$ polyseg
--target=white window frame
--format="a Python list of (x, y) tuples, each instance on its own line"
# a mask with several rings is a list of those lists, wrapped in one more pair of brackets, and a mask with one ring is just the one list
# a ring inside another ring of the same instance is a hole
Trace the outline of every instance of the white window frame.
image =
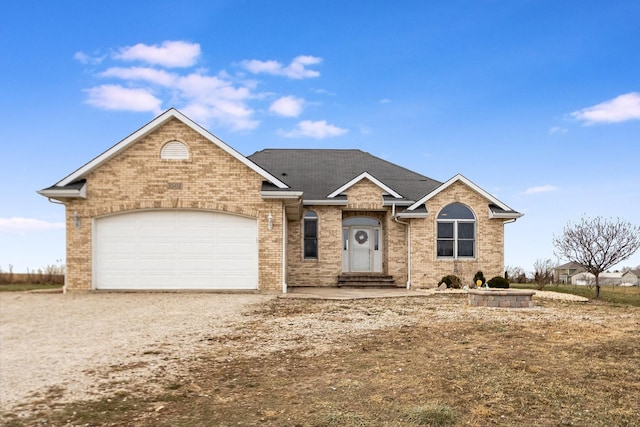
[[(303, 260), (312, 261), (317, 261), (319, 258), (319, 216), (316, 211), (310, 210), (305, 212), (303, 216), (302, 227), (302, 254)], [(306, 227), (306, 223), (308, 221), (310, 222), (315, 221), (316, 226), (315, 227), (315, 251), (316, 257), (306, 255), (306, 243), (307, 239), (313, 239), (305, 237)]]
[[(458, 219), (460, 218), (444, 219), (438, 218), (436, 222), (436, 258), (444, 260), (450, 260), (465, 259), (472, 260), (477, 258), (477, 222), (475, 213), (467, 206), (458, 202), (453, 202), (464, 206), (470, 211), (474, 218), (472, 219)], [(466, 241), (473, 240), (473, 256), (459, 256), (459, 241)], [(465, 238), (463, 239), (459, 238), (459, 224), (463, 223), (469, 223), (473, 224), (473, 239)], [(448, 223), (453, 225), (453, 238), (440, 238), (438, 234), (438, 225), (442, 223)], [(453, 256), (438, 255), (439, 241), (453, 241)], [(444, 210), (450, 204), (443, 207)]]

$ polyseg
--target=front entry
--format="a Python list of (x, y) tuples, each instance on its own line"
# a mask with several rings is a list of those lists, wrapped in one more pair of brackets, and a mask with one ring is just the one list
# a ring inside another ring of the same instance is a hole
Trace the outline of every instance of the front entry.
[(381, 229), (380, 222), (376, 219), (365, 217), (352, 217), (347, 219), (343, 220), (343, 254), (342, 258), (343, 272), (382, 272), (382, 248)]

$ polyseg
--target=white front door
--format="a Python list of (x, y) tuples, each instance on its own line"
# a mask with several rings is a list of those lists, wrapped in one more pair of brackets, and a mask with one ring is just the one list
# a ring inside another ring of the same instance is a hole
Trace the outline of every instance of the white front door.
[(342, 258), (343, 272), (382, 272), (382, 252), (381, 229), (378, 220), (364, 217), (353, 217), (343, 221), (343, 253)]
[(350, 245), (351, 249), (350, 258), (350, 272), (372, 272), (372, 231), (371, 227), (350, 227)]

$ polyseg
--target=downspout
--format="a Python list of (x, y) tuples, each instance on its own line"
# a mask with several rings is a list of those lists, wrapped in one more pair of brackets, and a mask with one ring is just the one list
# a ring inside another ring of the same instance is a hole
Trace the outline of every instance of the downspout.
[[(65, 206), (65, 223), (66, 223), (66, 205), (64, 202), (58, 201), (55, 200), (50, 197), (46, 197), (50, 203), (56, 204), (63, 205)], [(67, 293), (67, 282), (66, 265), (65, 268), (64, 281), (62, 289), (63, 295)], [(66, 233), (66, 225), (65, 226), (65, 235)], [(65, 253), (66, 251), (66, 243), (65, 245)], [(66, 258), (66, 253), (65, 255), (65, 260)], [(66, 242), (66, 238), (65, 236), (65, 240)]]
[(411, 230), (410, 223), (399, 220), (396, 214), (396, 206), (394, 202), (392, 205), (392, 219), (397, 223), (407, 226), (407, 264), (408, 268), (407, 275), (407, 281), (406, 288), (410, 290), (411, 284)]
[(282, 217), (282, 293), (285, 294), (287, 293), (286, 272), (286, 253), (287, 233), (287, 229), (286, 210), (283, 202)]
[[(503, 221), (503, 227), (504, 225), (504, 224), (513, 223), (517, 221), (517, 218), (513, 218), (505, 221)], [(503, 243), (503, 266), (502, 271), (503, 269), (503, 276), (505, 272), (504, 257), (504, 241)], [(504, 235), (504, 227), (503, 229), (503, 237)], [(504, 236), (503, 239), (504, 240)]]

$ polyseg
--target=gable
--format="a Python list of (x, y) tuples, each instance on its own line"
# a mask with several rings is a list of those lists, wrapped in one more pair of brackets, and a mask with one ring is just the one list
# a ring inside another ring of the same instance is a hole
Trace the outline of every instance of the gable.
[[(425, 203), (442, 193), (452, 190), (458, 185), (463, 185), (487, 201), (487, 206), (489, 214), (489, 218), (510, 219), (516, 219), (524, 215), (515, 211), (495, 197), (462, 175), (458, 174), (453, 177), (418, 200), (406, 210), (409, 213), (424, 207)], [(460, 202), (465, 203), (461, 199)]]
[[(263, 178), (220, 147), (211, 143), (205, 138), (178, 120), (169, 120), (116, 155), (97, 166), (87, 174), (90, 196), (114, 200), (124, 198), (138, 200), (145, 199), (149, 195), (171, 194), (194, 197), (204, 201), (214, 196), (219, 200), (229, 199), (253, 191), (252, 195), (246, 197), (261, 198), (256, 190), (260, 188)], [(167, 145), (178, 140), (188, 154), (188, 158), (162, 158)], [(180, 194), (172, 190), (183, 190)]]
[(392, 196), (392, 197), (400, 199), (402, 196), (392, 189), (371, 175), (367, 172), (364, 172), (343, 185), (328, 195), (327, 198), (333, 198), (343, 193), (361, 181), (366, 180), (372, 183), (387, 194)]
[(255, 172), (268, 182), (280, 189), (289, 188), (286, 184), (239, 153), (215, 136), (172, 107), (147, 124), (113, 146), (98, 156), (50, 187), (40, 191), (39, 194), (49, 197), (81, 197), (79, 192), (64, 192), (67, 186), (72, 185), (84, 179), (103, 164), (120, 155), (128, 149), (142, 140), (147, 136), (157, 131), (172, 120), (177, 120), (210, 143), (217, 147), (242, 164)]

